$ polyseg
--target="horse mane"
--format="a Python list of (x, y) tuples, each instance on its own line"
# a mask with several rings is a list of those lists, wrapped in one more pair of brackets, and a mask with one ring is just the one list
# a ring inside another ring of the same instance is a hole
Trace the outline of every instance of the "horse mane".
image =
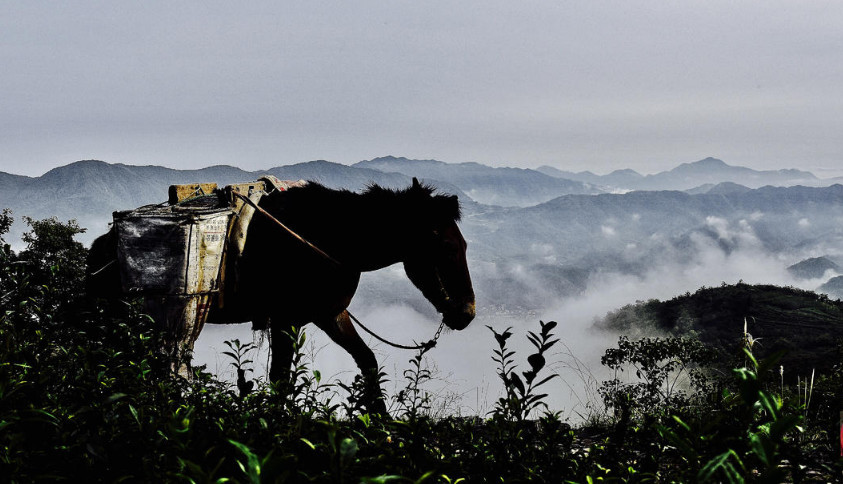
[(306, 185), (291, 188), (284, 192), (273, 192), (269, 197), (284, 207), (285, 211), (315, 213), (331, 213), (341, 217), (357, 214), (380, 213), (387, 218), (402, 219), (415, 219), (432, 223), (455, 222), (461, 220), (461, 209), (457, 195), (437, 194), (434, 186), (427, 184), (421, 184), (402, 189), (386, 188), (374, 183), (370, 184), (360, 193), (354, 192), (344, 189), (332, 189), (314, 181), (308, 181)]
[(382, 187), (372, 182), (360, 196), (365, 197), (371, 197), (376, 203), (395, 203), (401, 206), (408, 202), (411, 210), (416, 209), (427, 211), (429, 216), (437, 220), (460, 221), (462, 214), (458, 196), (446, 194), (437, 194), (435, 187), (426, 183), (402, 189), (391, 189)]

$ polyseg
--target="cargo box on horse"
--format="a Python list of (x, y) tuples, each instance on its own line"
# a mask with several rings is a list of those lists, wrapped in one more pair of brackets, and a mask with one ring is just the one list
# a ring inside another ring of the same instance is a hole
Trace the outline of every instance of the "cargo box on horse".
[(184, 349), (191, 349), (204, 323), (236, 323), (250, 321), (270, 325), (272, 358), (269, 380), (282, 382), (288, 377), (292, 356), (292, 341), (281, 333), (313, 322), (352, 355), (366, 379), (369, 411), (386, 413), (377, 379), (378, 366), (374, 355), (355, 330), (346, 310), (357, 288), (361, 272), (373, 271), (401, 261), (409, 278), (443, 316), (442, 324), (457, 330), (465, 328), (475, 316), (474, 294), (465, 256), (466, 243), (457, 226), (460, 214), (457, 196), (433, 194), (433, 189), (414, 180), (410, 189), (392, 190), (373, 185), (362, 193), (329, 189), (317, 183), (293, 183), (264, 178), (257, 182), (218, 189), (196, 186), (205, 195), (185, 198), (172, 190), (169, 204), (116, 213), (112, 231), (93, 242), (88, 263), (88, 286), (91, 294), (112, 297), (133, 293), (144, 296), (151, 314), (171, 337), (170, 353), (177, 359)]

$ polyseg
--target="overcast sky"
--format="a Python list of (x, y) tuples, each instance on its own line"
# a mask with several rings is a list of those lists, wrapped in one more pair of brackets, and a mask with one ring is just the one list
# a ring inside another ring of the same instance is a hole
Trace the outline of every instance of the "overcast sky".
[(187, 168), (226, 163), (253, 170), (317, 159), (346, 163), (387, 155), (458, 162), (474, 161), (496, 166), (536, 167), (545, 163), (562, 169), (603, 173), (627, 166), (647, 174), (713, 155), (731, 164), (764, 169), (800, 167), (824, 176), (843, 174), (843, 154), (843, 4), (837, 1), (554, 1), (374, 1), (109, 2), (2, 2), (0, 16), (0, 171), (32, 175), (81, 159)]

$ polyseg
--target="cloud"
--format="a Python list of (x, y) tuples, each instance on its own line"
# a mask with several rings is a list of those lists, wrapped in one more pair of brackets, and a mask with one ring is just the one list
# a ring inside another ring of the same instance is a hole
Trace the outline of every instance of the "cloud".
[(534, 243), (530, 245), (530, 253), (534, 256), (540, 260), (545, 263), (552, 264), (556, 262), (557, 258), (555, 253), (555, 249), (553, 245), (548, 243)]
[[(575, 419), (591, 411), (588, 406), (598, 401), (596, 390), (598, 382), (610, 376), (599, 362), (604, 351), (617, 343), (618, 334), (596, 330), (593, 323), (608, 313), (625, 305), (654, 298), (666, 300), (701, 287), (737, 283), (791, 285), (813, 290), (824, 280), (795, 280), (786, 267), (810, 255), (806, 253), (777, 254), (766, 249), (759, 239), (753, 224), (760, 216), (732, 221), (712, 216), (706, 218), (705, 231), (691, 232), (680, 249), (674, 239), (658, 234), (627, 245), (622, 254), (623, 261), (645, 269), (636, 271), (607, 270), (592, 272), (583, 291), (575, 296), (560, 297), (539, 273), (534, 272), (531, 263), (555, 256), (553, 247), (548, 244), (532, 244), (529, 248), (531, 260), (477, 263), (472, 269), (477, 281), (494, 284), (494, 288), (476, 285), (479, 300), (485, 301), (476, 320), (463, 332), (446, 331), (429, 357), (441, 378), (432, 384), (436, 394), (447, 395), (453, 413), (475, 414), (489, 411), (502, 390), (491, 355), (495, 342), (487, 325), (500, 331), (512, 326), (514, 335), (510, 341), (520, 366), (533, 349), (526, 338), (526, 332), (538, 330), (538, 320), (553, 320), (559, 323), (556, 333), (562, 342), (549, 360), (550, 367), (562, 377), (547, 384), (548, 402), (553, 410), (563, 410), (563, 415)], [(439, 324), (438, 316), (407, 282), (406, 295), (389, 293), (400, 303), (358, 297), (351, 307), (357, 316), (378, 333), (400, 342), (423, 341), (431, 336)], [(327, 378), (336, 376), (346, 381), (358, 372), (352, 359), (314, 327), (308, 326), (308, 332), (316, 359), (314, 365)], [(391, 380), (386, 389), (392, 393), (403, 385), (403, 373), (413, 352), (396, 350), (365, 336)], [(364, 286), (376, 289), (406, 278), (399, 265), (371, 275)], [(197, 359), (207, 359), (226, 372), (225, 363), (197, 345)], [(206, 328), (199, 342), (223, 336)], [(510, 301), (530, 304), (528, 310), (514, 310)], [(256, 361), (266, 361), (265, 350)], [(405, 301), (420, 301), (418, 306)], [(249, 338), (247, 326), (246, 333), (240, 339)]]

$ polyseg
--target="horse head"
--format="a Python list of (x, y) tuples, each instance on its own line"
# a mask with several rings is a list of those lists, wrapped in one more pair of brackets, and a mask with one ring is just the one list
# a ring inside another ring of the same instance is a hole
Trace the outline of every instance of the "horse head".
[(452, 195), (432, 195), (432, 188), (421, 185), (415, 177), (410, 191), (417, 205), (413, 211), (417, 222), (410, 233), (411, 249), (404, 261), (405, 272), (410, 280), (443, 316), (443, 323), (452, 329), (461, 330), (468, 326), (475, 316), (475, 296), (467, 263), (466, 254), (467, 244), (457, 225), (460, 218), (460, 209), (457, 197)]

